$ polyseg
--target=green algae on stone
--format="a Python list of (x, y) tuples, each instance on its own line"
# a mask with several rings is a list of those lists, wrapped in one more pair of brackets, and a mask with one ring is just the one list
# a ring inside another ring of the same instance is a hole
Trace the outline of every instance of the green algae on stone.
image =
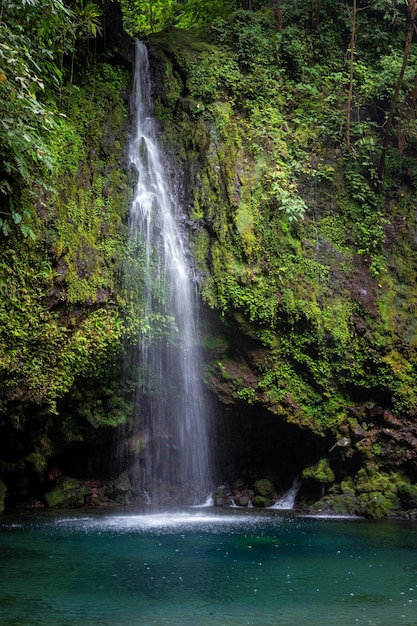
[(271, 500), (275, 493), (275, 485), (270, 479), (264, 478), (257, 480), (254, 484), (254, 489), (257, 496), (263, 497)]
[(83, 505), (85, 501), (85, 497), (89, 492), (87, 488), (81, 485), (77, 479), (65, 476), (57, 479), (56, 485), (50, 490), (45, 493), (45, 499), (49, 508), (68, 508), (79, 507)]
[(302, 479), (317, 482), (323, 484), (329, 484), (334, 482), (335, 476), (333, 471), (330, 465), (328, 458), (322, 458), (315, 464), (304, 469), (302, 473)]

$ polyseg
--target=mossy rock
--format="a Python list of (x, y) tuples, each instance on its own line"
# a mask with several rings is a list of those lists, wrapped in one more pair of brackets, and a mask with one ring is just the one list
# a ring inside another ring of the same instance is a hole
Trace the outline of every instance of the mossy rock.
[(327, 458), (322, 458), (315, 464), (308, 467), (303, 470), (302, 475), (302, 479), (317, 482), (321, 484), (329, 484), (335, 481), (335, 476), (333, 471)]
[(272, 499), (264, 496), (256, 495), (258, 496), (255, 496), (252, 502), (255, 507), (266, 508), (271, 506), (272, 504)]
[[(384, 510), (387, 507), (393, 509), (397, 509), (401, 508), (401, 502), (399, 498), (398, 488), (400, 484), (404, 484), (402, 479), (398, 474), (394, 473), (387, 474), (387, 473), (362, 468), (358, 473), (356, 479), (356, 492), (359, 496), (369, 494), (382, 494), (387, 501), (386, 505), (381, 505)], [(386, 516), (385, 513), (382, 515), (377, 514), (376, 517)], [(371, 505), (371, 513), (375, 507)], [(362, 502), (365, 502), (366, 498), (362, 498)], [(378, 502), (379, 497), (375, 498)], [(368, 515), (365, 510), (364, 514)], [(378, 509), (381, 507), (376, 507)]]
[(32, 467), (35, 472), (40, 473), (44, 471), (47, 467), (47, 462), (44, 455), (38, 452), (33, 452), (26, 456), (25, 460), (27, 464)]
[(358, 513), (371, 518), (379, 519), (392, 516), (398, 511), (400, 503), (398, 498), (394, 496), (390, 497), (383, 493), (376, 491), (375, 492), (365, 493), (361, 494), (357, 499)]
[(355, 487), (353, 479), (352, 480), (351, 476), (340, 482), (340, 487), (343, 494), (353, 496), (355, 493)]
[(7, 491), (6, 485), (4, 483), (0, 478), (0, 512), (3, 512), (5, 507), (4, 503)]
[(417, 485), (413, 485), (404, 483), (398, 485), (397, 490), (400, 500), (402, 505), (405, 510), (417, 509)]
[(254, 487), (255, 492), (257, 497), (258, 496), (264, 497), (271, 500), (275, 493), (275, 486), (273, 482), (269, 479), (263, 478), (265, 479), (260, 479), (255, 482)]
[(57, 484), (49, 491), (45, 495), (45, 499), (49, 508), (70, 508), (79, 507), (83, 505), (85, 501), (85, 496), (89, 494), (88, 489), (81, 485), (77, 479), (65, 476), (58, 479)]
[(326, 496), (317, 502), (312, 506), (311, 511), (317, 513), (323, 513), (339, 515), (355, 515), (357, 511), (356, 500), (355, 496), (351, 494), (350, 495), (344, 494), (340, 494), (335, 496)]

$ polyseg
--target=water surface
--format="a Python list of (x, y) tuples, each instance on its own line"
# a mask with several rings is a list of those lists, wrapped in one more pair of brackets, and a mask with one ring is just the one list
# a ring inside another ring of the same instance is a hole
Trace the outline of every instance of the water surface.
[(113, 513), (70, 513), (66, 515), (49, 512), (6, 514), (0, 520), (0, 554), (2, 571), (0, 591), (0, 623), (12, 626), (46, 625), (73, 626), (158, 626), (242, 626), (325, 626), (363, 624), (417, 626), (417, 528), (409, 523), (297, 518), (270, 511), (263, 513), (232, 509), (222, 514), (212, 509), (189, 509), (177, 512), (127, 514)]

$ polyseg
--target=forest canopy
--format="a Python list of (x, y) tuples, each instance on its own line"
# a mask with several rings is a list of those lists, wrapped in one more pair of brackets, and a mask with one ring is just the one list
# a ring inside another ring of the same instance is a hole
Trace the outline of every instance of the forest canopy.
[(211, 22), (219, 18), (224, 18), (239, 9), (257, 11), (268, 8), (276, 12), (278, 22), (282, 24), (283, 20), (296, 20), (302, 25), (318, 26), (322, 13), (333, 13), (350, 14), (367, 10), (379, 13), (387, 23), (393, 23), (405, 13), (405, 5), (411, 4), (406, 0), (347, 0), (343, 2), (336, 0), (309, 0), (305, 2), (298, 0), (121, 0), (125, 21), (125, 28), (130, 34), (141, 35), (157, 32), (172, 27), (187, 29), (198, 27)]

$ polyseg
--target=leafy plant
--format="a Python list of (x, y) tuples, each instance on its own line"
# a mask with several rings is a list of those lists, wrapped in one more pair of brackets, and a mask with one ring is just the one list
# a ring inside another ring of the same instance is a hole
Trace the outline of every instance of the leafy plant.
[(67, 53), (74, 53), (75, 40), (98, 35), (100, 31), (99, 19), (101, 14), (96, 4), (79, 0), (72, 11), (60, 0), (26, 0), (22, 3), (5, 0), (1, 5), (0, 20), (0, 156), (2, 163), (2, 176), (0, 181), (1, 227), (5, 236), (11, 232), (14, 223), (25, 236), (34, 234), (24, 219), (18, 219), (11, 203), (11, 196), (15, 195), (19, 178), (25, 180), (29, 187), (44, 188), (42, 173), (44, 169), (52, 170), (55, 164), (48, 146), (48, 135), (57, 125), (62, 115), (53, 102), (53, 95), (59, 95), (62, 87), (64, 58)]

